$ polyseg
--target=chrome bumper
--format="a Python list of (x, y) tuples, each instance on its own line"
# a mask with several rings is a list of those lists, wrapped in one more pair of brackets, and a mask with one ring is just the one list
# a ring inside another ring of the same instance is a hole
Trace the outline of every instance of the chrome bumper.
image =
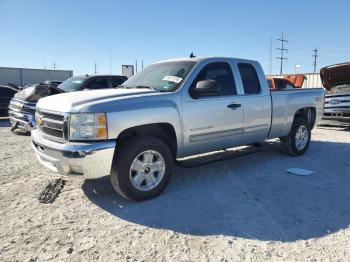
[(62, 144), (43, 138), (39, 130), (35, 129), (31, 132), (32, 142), (32, 147), (40, 163), (46, 167), (62, 175), (82, 175), (83, 177), (88, 179), (102, 177), (110, 174), (116, 142), (114, 141), (99, 142), (73, 143), (70, 142)]
[(335, 109), (329, 108), (325, 108), (324, 110), (324, 114), (322, 118), (322, 120), (332, 120), (344, 122), (350, 122), (350, 109), (348, 108), (339, 108)]
[(12, 126), (16, 126), (17, 124), (17, 128), (21, 129), (25, 131), (29, 131), (29, 132), (34, 128), (35, 124), (35, 116), (30, 114), (22, 113), (9, 110), (9, 118)]

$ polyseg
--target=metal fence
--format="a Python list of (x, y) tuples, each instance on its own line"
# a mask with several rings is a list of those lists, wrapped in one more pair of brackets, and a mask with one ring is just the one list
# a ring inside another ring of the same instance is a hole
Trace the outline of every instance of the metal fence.
[[(304, 74), (306, 78), (303, 84), (302, 88), (312, 88), (323, 87), (321, 79), (319, 73), (304, 73)], [(267, 75), (267, 77), (278, 78), (282, 78), (288, 74), (284, 74), (282, 75)]]

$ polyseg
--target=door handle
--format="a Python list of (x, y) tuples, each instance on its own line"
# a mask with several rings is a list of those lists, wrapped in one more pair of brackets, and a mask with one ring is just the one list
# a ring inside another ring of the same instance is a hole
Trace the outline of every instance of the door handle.
[(234, 103), (230, 103), (232, 104), (227, 105), (227, 107), (233, 110), (237, 109), (237, 108), (241, 107), (241, 104)]

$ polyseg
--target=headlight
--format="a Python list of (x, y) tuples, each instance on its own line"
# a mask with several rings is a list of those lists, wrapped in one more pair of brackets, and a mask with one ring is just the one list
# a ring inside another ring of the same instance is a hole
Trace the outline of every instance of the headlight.
[(83, 113), (81, 114), (73, 114), (70, 116), (69, 129), (69, 140), (98, 140), (107, 139), (107, 121), (105, 113)]

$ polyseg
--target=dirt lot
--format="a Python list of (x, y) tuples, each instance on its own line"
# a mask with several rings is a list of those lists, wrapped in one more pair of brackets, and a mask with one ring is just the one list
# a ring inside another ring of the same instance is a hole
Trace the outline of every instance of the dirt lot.
[[(350, 142), (350, 132), (342, 129), (314, 129), (312, 143), (307, 154), (296, 159), (282, 154), (277, 141), (268, 141), (265, 152), (191, 169), (177, 167), (169, 186), (161, 196), (155, 199), (139, 203), (129, 203), (115, 194), (106, 178), (92, 181), (68, 178), (64, 189), (53, 204), (40, 204), (37, 199), (39, 192), (56, 176), (38, 164), (30, 148), (30, 136), (11, 135), (6, 122), (0, 121), (0, 136), (1, 141), (0, 160), (0, 261), (35, 261), (58, 260), (81, 261), (96, 259), (104, 261), (278, 261), (350, 261), (350, 168), (349, 164)], [(299, 167), (315, 171), (314, 175), (303, 177), (287, 174), (285, 170), (291, 167)]]

